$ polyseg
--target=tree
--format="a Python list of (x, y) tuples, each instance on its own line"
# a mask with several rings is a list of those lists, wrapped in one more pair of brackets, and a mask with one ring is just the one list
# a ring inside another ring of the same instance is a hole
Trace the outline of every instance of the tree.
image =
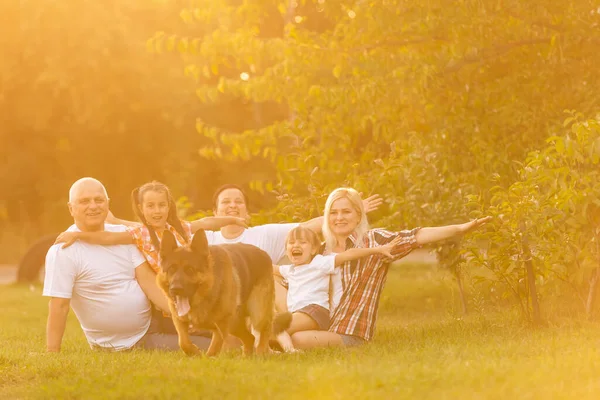
[[(236, 98), (257, 109), (252, 126), (236, 131), (199, 117), (196, 129), (213, 143), (200, 149), (204, 157), (216, 160), (267, 159), (276, 166), (276, 177), (270, 180), (259, 174), (250, 185), (256, 190), (274, 193), (280, 201), (272, 211), (263, 214), (263, 220), (306, 218), (320, 214), (326, 194), (336, 186), (349, 185), (368, 193), (382, 193), (390, 206), (375, 216), (376, 223), (392, 228), (455, 222), (470, 211), (472, 217), (479, 216), (483, 208), (468, 206), (467, 197), (477, 198), (480, 206), (490, 204), (493, 186), (507, 187), (519, 177), (519, 163), (531, 150), (542, 147), (548, 131), (560, 125), (563, 108), (576, 108), (586, 114), (595, 108), (599, 79), (597, 46), (600, 38), (592, 28), (598, 19), (596, 4), (588, 0), (572, 1), (568, 7), (557, 1), (516, 2), (511, 0), (494, 3), (466, 0), (449, 7), (447, 2), (369, 1), (271, 1), (267, 0), (221, 1), (193, 0), (180, 14), (192, 33), (188, 37), (160, 34), (149, 40), (149, 46), (159, 49), (169, 47), (182, 51), (186, 67), (195, 82), (200, 103), (215, 105)], [(449, 266), (460, 260), (461, 245), (438, 250)], [(265, 117), (260, 110), (278, 110)]]
[[(331, 187), (344, 183), (373, 190), (386, 185), (380, 169), (414, 160), (411, 152), (415, 147), (428, 146), (427, 166), (433, 163), (438, 170), (437, 176), (421, 176), (418, 167), (409, 176), (433, 184), (452, 175), (457, 176), (453, 189), (462, 184), (479, 193), (490, 186), (487, 177), (498, 172), (507, 183), (517, 175), (512, 160), (518, 159), (544, 140), (544, 128), (555, 124), (566, 105), (587, 111), (594, 103), (592, 87), (597, 81), (597, 71), (587, 67), (594, 61), (596, 37), (589, 35), (588, 27), (593, 23), (592, 2), (580, 1), (565, 11), (558, 4), (506, 2), (490, 5), (465, 0), (463, 7), (447, 8), (443, 2), (420, 5), (397, 0), (378, 4), (371, 2), (306, 1), (296, 8), (293, 2), (258, 1), (195, 1), (180, 13), (187, 24), (197, 27), (198, 36), (182, 37), (161, 34), (154, 37), (149, 46), (178, 48), (184, 55), (187, 70), (197, 83), (197, 93), (203, 104), (215, 104), (233, 98), (259, 105), (275, 103), (288, 112), (271, 121), (262, 117), (262, 125), (233, 133), (200, 119), (197, 129), (215, 145), (203, 148), (203, 155), (224, 161), (264, 157), (277, 165), (277, 179), (262, 188), (288, 194), (300, 205), (322, 197)], [(389, 192), (389, 202), (400, 202), (415, 209), (430, 199), (429, 192), (407, 205), (395, 189)], [(273, 24), (273, 9), (278, 6), (280, 14), (278, 26), (284, 27), (279, 34), (264, 33), (266, 24)], [(316, 27), (309, 22), (321, 14), (327, 22)], [(404, 186), (421, 186), (413, 181)], [(429, 217), (440, 214), (437, 208)]]
[[(527, 319), (537, 323), (541, 321), (538, 298), (538, 294), (552, 296), (560, 292), (561, 287), (573, 288), (588, 316), (592, 315), (600, 262), (600, 143), (600, 122), (596, 119), (583, 120), (583, 115), (574, 112), (564, 123), (569, 127), (564, 135), (554, 135), (548, 138), (546, 148), (531, 152), (519, 172), (519, 179), (507, 188), (495, 187), (489, 211), (495, 218), (495, 225), (492, 231), (475, 236), (476, 244), (471, 251), (473, 264), (483, 267), (494, 273), (490, 276), (483, 273), (482, 278), (503, 284), (513, 293)], [(524, 283), (527, 290), (520, 290)]]
[(179, 178), (194, 172), (194, 164), (200, 162), (196, 149), (203, 144), (190, 126), (197, 108), (191, 100), (194, 92), (189, 89), (177, 58), (155, 57), (147, 53), (144, 43), (156, 28), (152, 21), (160, 18), (162, 23), (169, 23), (167, 7), (140, 1), (120, 1), (94, 2), (85, 0), (64, 2), (30, 1), (3, 2), (0, 11), (7, 23), (2, 25), (2, 59), (0, 63), (0, 118), (2, 122), (0, 154), (0, 210), (4, 210), (0, 223), (6, 232), (8, 225), (19, 226), (31, 237), (46, 231), (64, 229), (69, 217), (65, 207), (69, 185), (80, 176), (92, 175), (102, 180), (108, 187), (116, 214), (125, 214), (130, 209), (128, 195), (134, 186), (151, 179), (166, 180), (178, 189), (186, 189), (188, 183)]

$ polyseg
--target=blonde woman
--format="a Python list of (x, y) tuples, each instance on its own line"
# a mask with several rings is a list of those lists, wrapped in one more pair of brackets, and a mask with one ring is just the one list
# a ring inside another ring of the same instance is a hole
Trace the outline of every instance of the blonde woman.
[(481, 218), (462, 224), (434, 227), (418, 228), (396, 232), (380, 229), (369, 229), (365, 211), (360, 195), (356, 190), (349, 188), (339, 188), (330, 193), (326, 203), (322, 230), (326, 240), (325, 253), (339, 253), (351, 248), (370, 248), (383, 246), (400, 237), (392, 252), (393, 258), (371, 256), (362, 258), (357, 261), (348, 261), (339, 269), (339, 273), (332, 278), (333, 286), (333, 311), (329, 331), (304, 331), (293, 333), (292, 338), (295, 347), (299, 349), (333, 346), (343, 346), (350, 347), (364, 344), (373, 338), (377, 316), (377, 306), (386, 278), (390, 262), (404, 257), (417, 247), (467, 233), (488, 222), (492, 217)]

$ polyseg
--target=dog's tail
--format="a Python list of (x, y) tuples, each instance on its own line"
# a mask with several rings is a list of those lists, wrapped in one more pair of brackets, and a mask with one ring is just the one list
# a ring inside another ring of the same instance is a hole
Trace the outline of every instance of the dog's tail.
[(286, 313), (280, 313), (276, 315), (273, 321), (273, 333), (276, 335), (282, 332), (287, 329), (288, 329), (291, 324), (292, 320), (292, 313), (288, 312), (284, 312)]

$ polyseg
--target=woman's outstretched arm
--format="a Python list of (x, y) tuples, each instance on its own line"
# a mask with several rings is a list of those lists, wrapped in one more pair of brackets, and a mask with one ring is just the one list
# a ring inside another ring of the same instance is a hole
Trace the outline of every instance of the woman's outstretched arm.
[(415, 235), (416, 244), (423, 245), (432, 243), (465, 234), (476, 229), (490, 221), (493, 217), (486, 217), (473, 220), (466, 223), (436, 227), (426, 227), (419, 229)]
[(215, 231), (225, 226), (230, 225), (237, 225), (247, 229), (248, 226), (246, 220), (242, 218), (230, 216), (212, 216), (208, 217), (205, 217), (194, 221), (190, 221), (192, 234), (196, 232), (200, 229)]

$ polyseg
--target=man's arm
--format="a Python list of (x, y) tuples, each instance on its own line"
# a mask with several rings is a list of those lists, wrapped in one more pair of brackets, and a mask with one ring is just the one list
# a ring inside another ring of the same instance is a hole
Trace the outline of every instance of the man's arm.
[(170, 313), (167, 298), (158, 286), (156, 282), (156, 275), (146, 261), (135, 268), (135, 276), (138, 283), (149, 300), (161, 310)]
[(70, 302), (75, 284), (79, 264), (76, 255), (68, 250), (63, 250), (56, 246), (52, 246), (47, 253), (45, 263), (45, 274), (43, 295), (50, 298), (49, 305), (49, 311), (46, 329), (47, 352), (59, 352), (61, 348), (61, 344), (65, 329), (67, 316), (69, 312)]
[(423, 245), (447, 239), (464, 234), (476, 229), (490, 221), (493, 217), (487, 217), (483, 218), (479, 218), (466, 223), (460, 224), (437, 227), (429, 227), (421, 228), (415, 235), (415, 239), (418, 245)]
[(49, 302), (49, 312), (46, 331), (47, 337), (47, 352), (60, 352), (62, 340), (64, 333), (70, 305), (70, 299), (64, 298), (52, 297)]

